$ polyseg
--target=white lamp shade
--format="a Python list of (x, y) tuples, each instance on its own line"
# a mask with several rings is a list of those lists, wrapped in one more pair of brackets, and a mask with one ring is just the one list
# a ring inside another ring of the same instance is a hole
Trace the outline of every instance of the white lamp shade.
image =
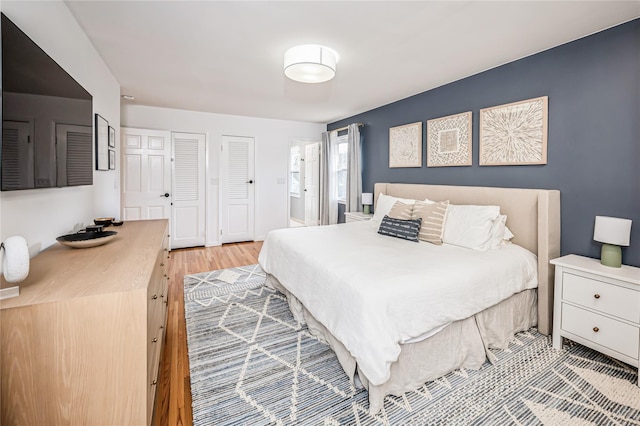
[(630, 236), (632, 220), (628, 219), (603, 216), (595, 216), (594, 236), (593, 239), (602, 243), (623, 246), (629, 246), (630, 242)]
[(373, 193), (362, 193), (362, 204), (365, 205), (372, 205), (373, 203)]
[(339, 59), (338, 54), (333, 50), (324, 46), (316, 45), (299, 45), (291, 48), (286, 51), (284, 57), (284, 72), (287, 77), (295, 81), (306, 83), (322, 83), (330, 80), (336, 75), (336, 65)]

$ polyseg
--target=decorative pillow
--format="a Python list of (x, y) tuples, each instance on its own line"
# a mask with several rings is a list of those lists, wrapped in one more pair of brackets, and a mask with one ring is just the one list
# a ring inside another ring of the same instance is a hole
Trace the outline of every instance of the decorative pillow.
[(443, 242), (449, 244), (455, 245), (478, 250), (486, 250), (491, 248), (492, 239), (492, 235), (491, 231), (495, 220), (500, 214), (500, 210), (499, 206), (456, 205), (450, 204), (447, 209), (447, 214), (444, 227)]
[(408, 220), (412, 219), (412, 213), (414, 208), (414, 204), (406, 204), (397, 200), (387, 215), (391, 218), (404, 220)]
[(417, 201), (413, 206), (412, 215), (412, 219), (421, 218), (421, 227), (418, 238), (423, 241), (439, 245), (443, 244), (443, 236), (445, 221), (449, 200), (439, 202), (430, 202), (432, 203)]
[(380, 234), (403, 239), (415, 242), (419, 242), (418, 237), (421, 225), (421, 219), (404, 220), (391, 218), (389, 216), (385, 215), (382, 220), (378, 232)]
[(380, 223), (384, 216), (387, 215), (395, 203), (395, 202), (399, 201), (405, 204), (414, 204), (416, 200), (399, 198), (391, 196), (386, 195), (381, 193), (378, 197), (375, 209), (374, 214), (371, 220), (376, 223)]

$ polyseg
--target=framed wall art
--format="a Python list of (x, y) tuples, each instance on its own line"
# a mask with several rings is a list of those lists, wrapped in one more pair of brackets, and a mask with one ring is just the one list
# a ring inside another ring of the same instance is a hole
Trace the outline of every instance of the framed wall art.
[(479, 143), (480, 159), (479, 164), (483, 166), (518, 165), (538, 165), (547, 164), (547, 144), (548, 96), (541, 97), (488, 108), (480, 109), (480, 137)]
[(109, 134), (108, 127), (109, 129), (108, 121), (98, 114), (95, 114), (95, 134), (96, 156), (96, 170), (109, 170), (109, 164), (108, 141)]
[(472, 112), (470, 111), (444, 117), (433, 119), (427, 121), (427, 167), (466, 166), (472, 166)]
[(115, 151), (110, 149), (109, 150), (109, 170), (115, 170), (116, 166), (115, 165), (116, 158), (115, 157)]
[(422, 167), (422, 121), (410, 124), (389, 128), (389, 168), (412, 167)]
[(111, 148), (115, 148), (115, 130), (113, 127), (109, 126), (108, 129), (108, 146)]

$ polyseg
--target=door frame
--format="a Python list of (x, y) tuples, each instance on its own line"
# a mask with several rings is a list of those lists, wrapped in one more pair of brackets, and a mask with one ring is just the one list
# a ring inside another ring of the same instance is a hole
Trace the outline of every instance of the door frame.
[[(301, 143), (304, 144), (302, 148), (308, 144), (315, 143), (320, 143), (320, 150), (322, 146), (320, 139), (304, 137), (290, 137), (289, 142), (286, 153), (287, 157), (287, 164), (286, 191), (287, 206), (286, 213), (286, 228), (289, 228), (291, 213), (291, 198), (289, 190), (291, 182), (291, 164), (290, 157), (291, 147), (292, 147)], [(301, 183), (301, 191), (303, 190), (302, 181)], [(300, 152), (304, 154), (304, 148)], [(300, 174), (304, 177), (304, 172)], [(303, 199), (305, 198), (301, 196)]]
[(225, 133), (220, 133), (218, 148), (218, 192), (217, 196), (218, 200), (218, 219), (217, 234), (216, 238), (219, 245), (225, 244), (222, 237), (224, 224), (223, 221), (223, 212), (226, 207), (226, 201), (224, 195), (224, 187), (225, 183), (223, 169), (224, 157), (222, 154), (223, 141), (225, 137), (249, 138), (253, 139), (253, 161), (254, 165), (253, 170), (254, 191), (253, 200), (253, 241), (256, 241), (256, 222), (258, 207), (258, 197), (257, 197), (259, 182), (256, 171), (257, 167), (257, 142), (258, 138), (256, 136), (248, 135)]

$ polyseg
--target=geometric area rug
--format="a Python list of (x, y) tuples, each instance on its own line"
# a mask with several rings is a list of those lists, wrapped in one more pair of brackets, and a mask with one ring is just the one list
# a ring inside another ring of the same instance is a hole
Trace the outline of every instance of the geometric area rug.
[(282, 294), (265, 286), (265, 275), (256, 264), (242, 267), (184, 276), (185, 309), (194, 425), (541, 425), (640, 425), (640, 390), (637, 386), (637, 369), (567, 340), (562, 351), (553, 350), (549, 337), (539, 334), (535, 328), (518, 334), (506, 350), (495, 350), (496, 364), (485, 363), (479, 371), (457, 370), (399, 397), (387, 396), (382, 411), (370, 415), (366, 391), (352, 386), (340, 366), (332, 350), (311, 335), (306, 326), (295, 321)]

